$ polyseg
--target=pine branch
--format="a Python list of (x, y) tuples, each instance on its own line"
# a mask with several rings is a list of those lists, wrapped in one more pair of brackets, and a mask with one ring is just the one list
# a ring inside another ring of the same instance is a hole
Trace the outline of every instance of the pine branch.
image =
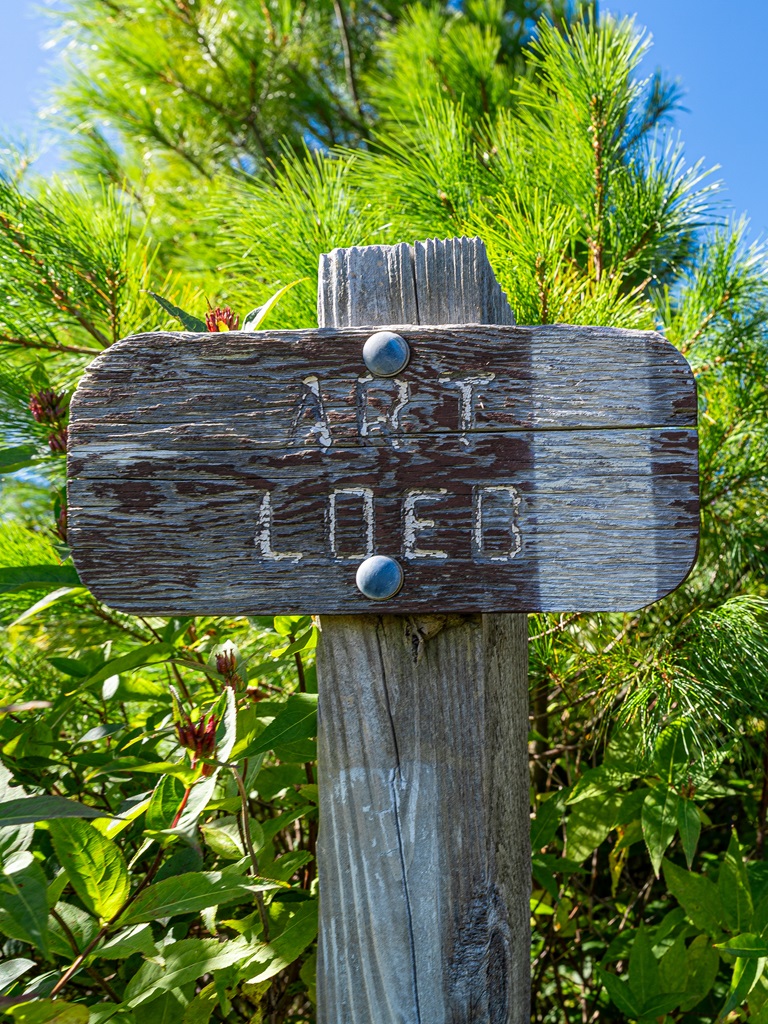
[(349, 35), (348, 27), (344, 10), (342, 0), (333, 0), (333, 4), (339, 29), (344, 56), (344, 63), (347, 81), (347, 86), (359, 119), (362, 123), (363, 118), (361, 105), (359, 97), (352, 48)]
[(103, 350), (91, 347), (71, 345), (66, 343), (55, 342), (49, 343), (39, 339), (32, 341), (0, 334), (0, 342), (28, 349), (38, 349), (56, 352), (65, 352), (79, 354), (85, 354), (95, 356), (99, 354)]

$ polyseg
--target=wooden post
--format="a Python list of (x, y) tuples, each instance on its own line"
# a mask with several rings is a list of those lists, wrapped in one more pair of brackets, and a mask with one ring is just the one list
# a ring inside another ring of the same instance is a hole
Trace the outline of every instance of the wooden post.
[[(320, 884), (320, 939), (318, 977), (318, 1020), (323, 1024), (517, 1024), (530, 1020), (529, 923), (530, 869), (528, 762), (527, 618), (524, 614), (438, 615), (418, 617), (386, 615), (324, 616), (318, 653), (320, 830), (318, 855)], [(515, 323), (479, 239), (336, 250), (320, 259), (318, 325), (380, 327), (405, 324)]]
[[(318, 657), (320, 691), (321, 933), (318, 994), (321, 1024), (521, 1024), (529, 1019), (529, 885), (526, 610), (635, 610), (678, 587), (695, 561), (699, 525), (695, 381), (682, 355), (655, 333), (560, 325), (517, 328), (479, 240), (338, 250), (321, 259), (318, 330), (190, 335), (162, 332), (125, 339), (95, 359), (72, 398), (68, 442), (68, 533), (79, 574), (96, 596), (120, 610), (150, 615), (321, 613), (323, 632)], [(403, 332), (371, 339), (384, 326)]]

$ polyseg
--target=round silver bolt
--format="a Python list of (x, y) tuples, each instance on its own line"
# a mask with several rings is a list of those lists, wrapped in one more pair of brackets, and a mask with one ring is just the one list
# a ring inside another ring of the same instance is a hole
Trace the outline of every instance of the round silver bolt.
[(410, 348), (406, 340), (399, 335), (390, 331), (380, 331), (370, 336), (365, 343), (362, 350), (363, 360), (369, 371), (377, 376), (386, 377), (394, 376), (403, 370), (408, 364), (410, 357)]
[(362, 562), (358, 568), (356, 576), (356, 584), (361, 593), (370, 600), (379, 601), (387, 600), (395, 596), (403, 585), (403, 571), (399, 563), (390, 557), (379, 555), (374, 555)]

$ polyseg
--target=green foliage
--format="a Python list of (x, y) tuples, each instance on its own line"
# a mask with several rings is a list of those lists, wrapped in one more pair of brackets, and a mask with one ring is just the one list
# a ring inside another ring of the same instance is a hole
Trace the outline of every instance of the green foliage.
[(596, 20), (590, 4), (471, 1), (461, 6), (246, 3), (71, 0), (63, 23), (72, 63), (59, 97), (76, 173), (45, 183), (23, 172), (23, 153), (0, 181), (0, 936), (0, 1005), (12, 1021), (68, 1024), (314, 1021), (317, 917), (316, 630), (310, 618), (139, 618), (106, 608), (81, 586), (67, 549), (63, 454), (70, 397), (89, 359), (125, 335), (153, 328), (203, 327), (208, 297), (234, 307), (245, 329), (314, 325), (318, 256), (337, 247), (477, 232), (521, 323), (593, 323), (663, 330), (695, 368), (700, 402), (702, 541), (698, 567), (673, 596), (634, 614), (531, 617), (533, 861), (533, 1022), (678, 1023), (768, 1019), (768, 873), (764, 860), (768, 801), (765, 676), (768, 670), (766, 451), (768, 447), (768, 267), (764, 249), (747, 243), (744, 224), (724, 224), (703, 169), (685, 165), (670, 126), (678, 95), (657, 76), (638, 77), (650, 41), (628, 21)]

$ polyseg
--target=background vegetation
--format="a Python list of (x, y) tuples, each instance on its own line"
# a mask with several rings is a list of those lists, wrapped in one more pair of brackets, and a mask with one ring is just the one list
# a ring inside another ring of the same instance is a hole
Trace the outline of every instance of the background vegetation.
[(296, 280), (268, 314), (271, 326), (313, 326), (317, 257), (334, 247), (479, 233), (520, 323), (564, 321), (662, 329), (694, 366), (701, 400), (702, 544), (697, 569), (676, 594), (634, 615), (530, 617), (534, 879), (532, 1022), (768, 1022), (768, 864), (765, 859), (768, 786), (766, 563), (766, 485), (768, 266), (764, 249), (745, 243), (743, 225), (725, 222), (712, 175), (683, 161), (674, 128), (677, 91), (658, 77), (638, 76), (647, 41), (630, 22), (598, 21), (593, 5), (522, 0), (470, 0), (460, 5), (302, 0), (72, 0), (55, 29), (70, 41), (68, 74), (52, 114), (68, 141), (68, 166), (58, 178), (40, 180), (23, 152), (7, 152), (0, 184), (0, 380), (3, 444), (0, 454), (0, 762), (0, 1007), (20, 1024), (313, 1021), (316, 923), (315, 629), (311, 619), (135, 619), (103, 606), (81, 586), (67, 553), (64, 472), (68, 400), (88, 360), (121, 337), (153, 327), (179, 327), (150, 299), (150, 288), (203, 318), (209, 301), (241, 315)]

